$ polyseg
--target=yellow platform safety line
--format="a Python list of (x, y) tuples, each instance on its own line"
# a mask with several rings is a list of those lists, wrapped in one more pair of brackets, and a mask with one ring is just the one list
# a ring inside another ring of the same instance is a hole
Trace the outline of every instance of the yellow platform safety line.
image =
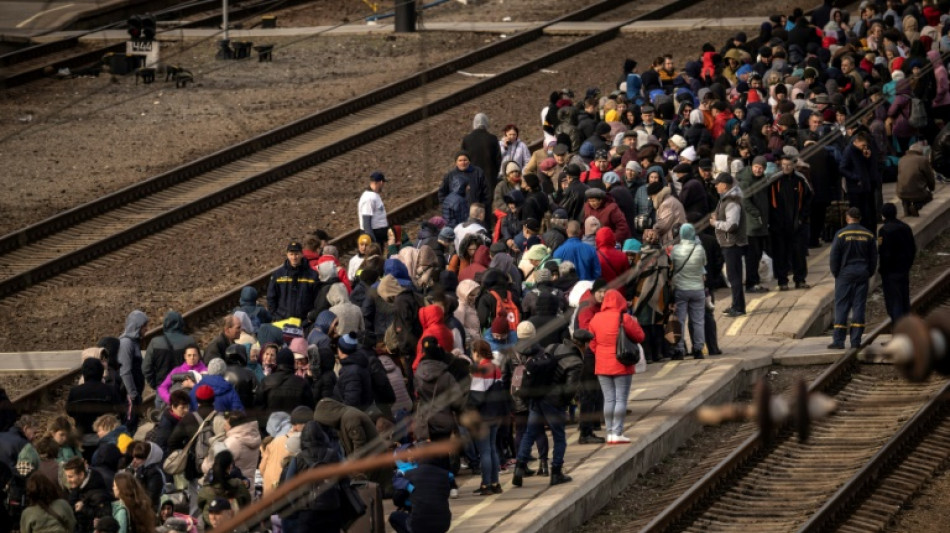
[(748, 305), (746, 309), (747, 314), (735, 319), (728, 329), (726, 333), (727, 336), (737, 336), (744, 325), (747, 321), (750, 313), (756, 310), (762, 302), (774, 296), (779, 291), (770, 291), (762, 296), (751, 301)]
[(664, 365), (662, 369), (652, 378), (656, 379), (661, 378), (670, 372), (678, 366), (679, 361), (670, 361)]
[(474, 516), (497, 499), (499, 495), (488, 496), (479, 503), (466, 511), (466, 512), (456, 519), (453, 519), (451, 526), (448, 532), (451, 532), (455, 530), (468, 519)]

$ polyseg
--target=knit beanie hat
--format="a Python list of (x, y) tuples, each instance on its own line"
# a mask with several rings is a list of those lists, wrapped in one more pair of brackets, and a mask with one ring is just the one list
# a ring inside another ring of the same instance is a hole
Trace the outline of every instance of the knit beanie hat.
[(290, 418), (290, 423), (295, 425), (298, 424), (306, 424), (314, 419), (314, 410), (306, 406), (298, 406), (291, 411)]
[(200, 402), (210, 402), (214, 400), (215, 395), (214, 391), (211, 386), (205, 385), (199, 385), (195, 392), (196, 399)]
[(289, 349), (295, 354), (307, 355), (307, 344), (306, 340), (301, 337), (295, 337), (290, 343)]
[(548, 282), (552, 279), (551, 271), (546, 268), (540, 268), (535, 271), (535, 280), (537, 283)]
[(598, 279), (594, 281), (591, 290), (592, 294), (600, 290), (607, 287), (607, 281), (602, 278), (598, 278)]
[(207, 374), (212, 375), (223, 375), (225, 371), (227, 366), (225, 362), (222, 358), (219, 357), (212, 360), (208, 365)]
[(351, 332), (343, 336), (338, 339), (338, 346), (341, 351), (346, 354), (350, 354), (354, 353), (358, 349), (359, 343), (358, 339)]
[(527, 321), (523, 321), (518, 325), (517, 330), (517, 336), (519, 340), (524, 340), (534, 338), (536, 335), (536, 331), (535, 327), (532, 323)]
[(290, 349), (286, 348), (281, 348), (277, 354), (276, 361), (278, 366), (284, 366), (292, 368), (294, 367), (294, 357), (293, 353)]
[(510, 331), (509, 323), (506, 316), (502, 314), (498, 314), (492, 322), (491, 325), (491, 333), (493, 334), (507, 336)]
[(767, 159), (763, 156), (760, 155), (755, 157), (752, 161), (752, 165), (759, 165), (763, 167), (763, 168), (767, 166)]

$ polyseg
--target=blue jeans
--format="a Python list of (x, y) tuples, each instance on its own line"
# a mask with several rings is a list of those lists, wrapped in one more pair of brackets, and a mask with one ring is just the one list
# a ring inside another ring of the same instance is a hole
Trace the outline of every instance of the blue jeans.
[(482, 485), (488, 485), (498, 483), (499, 479), (500, 461), (497, 446), (495, 445), (499, 427), (498, 424), (491, 424), (485, 437), (476, 441), (480, 462), (482, 481)]
[(517, 456), (518, 461), (524, 463), (529, 460), (531, 447), (537, 435), (544, 433), (544, 422), (546, 421), (551, 430), (554, 443), (551, 467), (562, 467), (564, 460), (564, 454), (566, 450), (565, 423), (565, 410), (554, 406), (542, 400), (531, 400), (529, 410), (527, 429), (520, 445)]
[[(692, 352), (702, 351), (705, 341), (704, 319), (705, 315), (705, 290), (684, 290), (676, 289), (675, 293), (676, 315), (681, 324), (685, 326), (688, 312), (690, 324), (688, 329), (691, 338)], [(685, 334), (677, 345), (681, 351), (685, 353)]]
[(604, 395), (604, 414), (606, 430), (609, 435), (622, 435), (628, 397), (632, 381), (633, 374), (612, 376), (597, 375)]

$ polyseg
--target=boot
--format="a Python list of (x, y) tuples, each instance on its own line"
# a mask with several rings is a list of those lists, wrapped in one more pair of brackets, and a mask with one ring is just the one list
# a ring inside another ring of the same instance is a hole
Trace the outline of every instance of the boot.
[(527, 474), (527, 466), (525, 462), (518, 461), (516, 464), (512, 480), (512, 485), (516, 487), (521, 487), (523, 482), (523, 478), (534, 474)]
[(560, 484), (567, 483), (572, 481), (572, 477), (563, 474), (562, 470), (562, 466), (554, 466), (551, 468), (550, 485), (552, 486)]
[(539, 467), (537, 471), (537, 475), (542, 476), (549, 476), (550, 474), (548, 467), (548, 459), (540, 459)]

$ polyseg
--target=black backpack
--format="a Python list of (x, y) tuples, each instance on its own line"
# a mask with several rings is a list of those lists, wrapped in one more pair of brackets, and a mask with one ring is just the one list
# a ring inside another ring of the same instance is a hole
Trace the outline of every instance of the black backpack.
[(536, 354), (530, 357), (525, 361), (523, 374), (520, 387), (518, 393), (522, 399), (534, 399), (543, 397), (550, 392), (550, 388), (554, 385), (555, 372), (557, 368), (557, 363), (553, 355), (540, 349)]

